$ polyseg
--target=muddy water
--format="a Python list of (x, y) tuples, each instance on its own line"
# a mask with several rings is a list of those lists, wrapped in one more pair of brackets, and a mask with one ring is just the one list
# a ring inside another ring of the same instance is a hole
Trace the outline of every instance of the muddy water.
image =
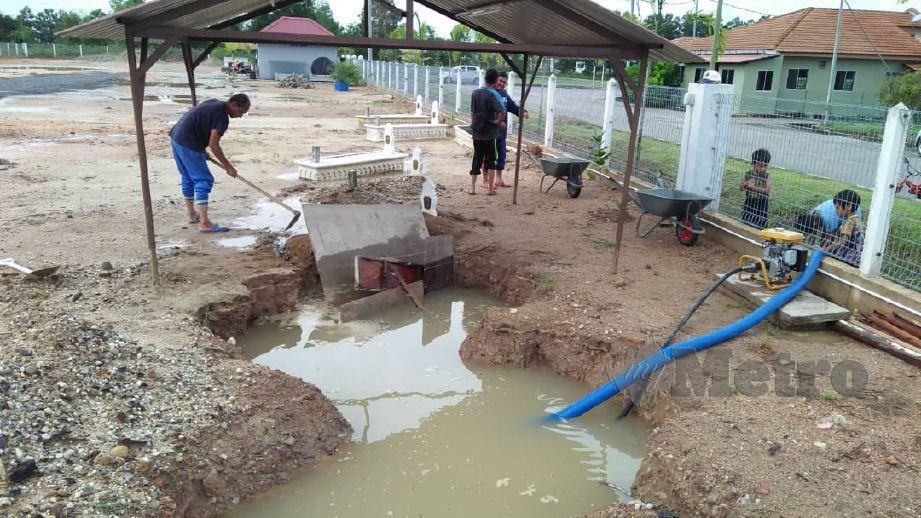
[(339, 453), (295, 474), (291, 481), (231, 511), (232, 518), (316, 516), (565, 516), (579, 514), (626, 497), (643, 453), (647, 430), (639, 421), (616, 422), (612, 411), (597, 411), (571, 424), (541, 424), (534, 419), (583, 395), (586, 388), (544, 370), (502, 368), (462, 364), (457, 351), (467, 332), (477, 325), (485, 311), (512, 311), (477, 293), (453, 288), (426, 296), (427, 313), (423, 318), (418, 311), (398, 310), (382, 315), (380, 321), (335, 325), (316, 307), (273, 320), (238, 338), (253, 361), (294, 374), (317, 385), (338, 407), (354, 428), (353, 442), (345, 444)]

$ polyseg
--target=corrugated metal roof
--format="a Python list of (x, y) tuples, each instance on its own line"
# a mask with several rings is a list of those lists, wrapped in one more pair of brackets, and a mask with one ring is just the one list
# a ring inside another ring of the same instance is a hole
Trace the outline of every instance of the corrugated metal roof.
[[(515, 44), (582, 46), (587, 45), (610, 46), (614, 49), (630, 46), (642, 46), (650, 49), (650, 56), (653, 60), (679, 62), (699, 62), (700, 58), (639, 25), (623, 18), (591, 0), (505, 0), (484, 6), (483, 0), (426, 0), (417, 2), (450, 14), (452, 18), (462, 23), (467, 22)], [(59, 32), (60, 36), (119, 40), (125, 37), (124, 22), (141, 22), (154, 16), (188, 6), (199, 0), (153, 0), (144, 4)], [(164, 26), (194, 29), (204, 29), (246, 13), (275, 4), (273, 0), (225, 0), (183, 16), (162, 22)]]

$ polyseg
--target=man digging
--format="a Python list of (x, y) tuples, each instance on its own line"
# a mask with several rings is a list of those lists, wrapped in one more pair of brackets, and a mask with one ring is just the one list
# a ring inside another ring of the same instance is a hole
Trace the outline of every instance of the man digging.
[(207, 157), (205, 149), (209, 148), (230, 177), (237, 177), (237, 171), (225, 156), (220, 145), (220, 139), (228, 128), (230, 118), (238, 118), (248, 112), (251, 102), (247, 95), (240, 93), (232, 96), (226, 102), (215, 99), (202, 102), (184, 114), (180, 120), (170, 129), (171, 145), (175, 161), (181, 177), (181, 189), (186, 205), (190, 224), (198, 224), (200, 232), (227, 232), (229, 228), (213, 223), (208, 216), (208, 202), (214, 179), (206, 163)]

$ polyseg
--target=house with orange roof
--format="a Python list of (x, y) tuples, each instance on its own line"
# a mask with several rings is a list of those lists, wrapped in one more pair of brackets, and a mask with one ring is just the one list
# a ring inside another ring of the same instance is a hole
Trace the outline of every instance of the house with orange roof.
[[(807, 113), (825, 110), (811, 103), (825, 103), (830, 77), (838, 9), (806, 8), (796, 11), (728, 31), (725, 49), (718, 59), (717, 67), (724, 83), (734, 84), (735, 92), (746, 98), (776, 98), (775, 112)], [(911, 72), (921, 68), (921, 17), (916, 10), (910, 9), (904, 12), (844, 10), (838, 48), (838, 59), (832, 86), (831, 103), (877, 105), (877, 94), (887, 76)], [(700, 38), (685, 37), (674, 40), (676, 44), (708, 60), (711, 54), (712, 37)], [(684, 68), (683, 85), (699, 81), (707, 65), (687, 64)]]
[[(258, 44), (258, 66), (260, 79), (273, 79), (292, 74), (300, 74), (314, 81), (328, 80), (329, 67), (338, 60), (336, 46), (317, 46), (286, 44)], [(301, 17), (282, 16), (265, 27), (259, 32), (316, 35), (333, 35), (330, 31), (314, 20)]]

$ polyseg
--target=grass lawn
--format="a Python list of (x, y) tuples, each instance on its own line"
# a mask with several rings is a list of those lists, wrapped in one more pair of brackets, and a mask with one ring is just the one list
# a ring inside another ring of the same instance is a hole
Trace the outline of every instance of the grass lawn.
[[(853, 136), (859, 138), (868, 138), (874, 140), (881, 140), (884, 132), (885, 123), (837, 122), (830, 122), (824, 125), (825, 129), (833, 133), (848, 136)], [(912, 124), (909, 129), (908, 134), (909, 140), (913, 143), (915, 137), (921, 129), (921, 125), (917, 124)]]
[[(770, 202), (769, 225), (791, 227), (796, 215), (805, 214), (821, 202), (831, 198), (839, 191), (848, 188), (860, 193), (864, 213), (869, 209), (873, 192), (868, 189), (785, 169), (769, 167), (773, 188)], [(921, 202), (897, 197), (891, 220), (890, 237), (883, 269), (883, 276), (917, 290), (921, 290)], [(641, 140), (638, 169), (652, 173), (658, 172), (674, 180), (677, 174), (680, 152), (679, 145), (646, 137)], [(745, 194), (738, 187), (750, 166), (747, 161), (731, 158), (726, 160), (720, 206), (720, 213), (739, 218)], [(563, 119), (554, 128), (555, 139), (579, 149), (591, 150), (592, 136), (601, 132), (601, 128), (582, 121)], [(612, 137), (614, 159), (625, 160), (629, 133), (615, 130)]]

